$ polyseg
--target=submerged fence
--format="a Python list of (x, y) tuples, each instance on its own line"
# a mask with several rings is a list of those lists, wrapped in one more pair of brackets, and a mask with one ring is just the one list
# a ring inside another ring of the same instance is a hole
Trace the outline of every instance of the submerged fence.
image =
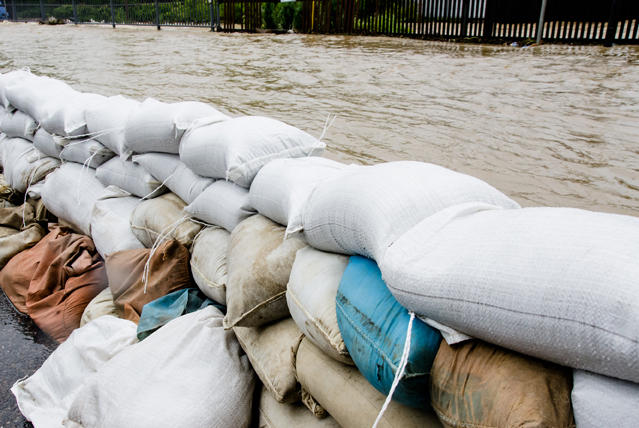
[(53, 17), (78, 23), (171, 26), (198, 26), (227, 31), (259, 31), (263, 29), (295, 29), (301, 32), (344, 34), (399, 35), (409, 37), (519, 41), (529, 42), (537, 36), (541, 14), (543, 24), (541, 36), (545, 41), (584, 43), (639, 43), (639, 0), (546, 0), (547, 5), (542, 15), (543, 0), (403, 0), (311, 0), (281, 2), (277, 1), (233, 0), (38, 0), (7, 0), (6, 7), (10, 20), (19, 21)]

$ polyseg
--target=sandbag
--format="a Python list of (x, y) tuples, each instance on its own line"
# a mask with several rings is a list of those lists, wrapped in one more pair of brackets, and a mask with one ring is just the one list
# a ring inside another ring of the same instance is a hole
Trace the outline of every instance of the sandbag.
[(469, 335), (522, 353), (575, 368), (579, 368), (631, 381), (639, 381), (639, 289), (636, 285), (637, 269), (634, 255), (639, 253), (639, 218), (564, 208), (529, 208), (518, 210), (505, 210), (483, 204), (467, 204), (445, 210), (423, 221), (393, 243), (380, 265), (387, 285), (402, 306)]
[(94, 206), (91, 219), (91, 234), (95, 243), (96, 248), (104, 259), (110, 254), (119, 251), (145, 248), (144, 244), (142, 244), (131, 230), (129, 219), (131, 214), (140, 202), (139, 198), (129, 196), (127, 197), (119, 197), (97, 200)]
[(222, 329), (222, 313), (216, 307), (208, 307), (202, 310), (180, 317), (170, 322), (145, 340), (125, 350), (113, 358), (100, 369), (79, 392), (69, 410), (69, 419), (86, 428), (105, 427), (171, 428), (185, 427), (247, 428), (250, 424), (252, 395), (255, 382), (248, 358), (244, 355), (232, 332)]
[(223, 227), (231, 233), (236, 226), (249, 217), (256, 213), (248, 204), (248, 198), (249, 194), (248, 190), (233, 183), (221, 180), (212, 184), (206, 189), (189, 205), (183, 211), (198, 219), (212, 225)]
[(106, 99), (104, 96), (95, 94), (87, 94), (81, 93), (67, 102), (60, 105), (61, 106), (41, 123), (42, 126), (48, 133), (60, 136), (79, 136), (87, 134), (87, 124), (85, 114), (87, 106), (95, 103), (99, 103)]
[(20, 207), (0, 208), (0, 226), (4, 229), (0, 236), (0, 269), (4, 268), (11, 259), (18, 254), (37, 244), (46, 234), (45, 230), (40, 225), (35, 222), (35, 213), (32, 204), (26, 203)]
[(66, 233), (61, 229), (53, 229), (54, 238), (29, 250), (38, 254), (40, 261), (30, 281), (26, 301), (27, 313), (41, 329), (56, 341), (64, 342), (75, 329), (79, 327), (82, 315), (89, 302), (107, 287), (107, 278), (103, 260), (97, 252), (90, 237), (71, 233)]
[(192, 203), (203, 191), (215, 181), (214, 179), (200, 176), (191, 171), (180, 159), (178, 155), (159, 153), (146, 153), (148, 154), (137, 155), (133, 157), (133, 162), (137, 163), (143, 166), (146, 171), (156, 178), (188, 204)]
[(224, 320), (225, 329), (236, 326), (249, 327), (257, 327), (271, 321), (290, 316), (285, 297), (287, 285), (297, 251), (309, 245), (303, 237), (297, 236), (284, 240), (285, 228), (260, 215), (256, 215), (244, 221), (233, 230), (229, 243), (227, 257), (227, 285), (226, 290), (227, 314)]
[(47, 179), (42, 190), (42, 199), (48, 210), (59, 218), (67, 221), (84, 234), (90, 235), (91, 218), (94, 206), (100, 196), (104, 194), (105, 188), (95, 177), (95, 170), (90, 168), (83, 169), (81, 165), (73, 163), (65, 163)]
[(127, 151), (124, 147), (124, 128), (127, 119), (132, 110), (137, 107), (140, 103), (135, 100), (128, 99), (120, 95), (102, 99), (85, 107), (85, 117), (88, 131), (96, 140), (100, 142), (116, 154), (122, 155)]
[(187, 219), (182, 211), (186, 204), (176, 195), (172, 193), (168, 193), (153, 199), (141, 202), (130, 214), (130, 228), (133, 233), (145, 247), (150, 248), (154, 245), (157, 239), (162, 235), (162, 241), (173, 239), (177, 240), (184, 246), (190, 246), (198, 232), (201, 230), (202, 226)]
[(16, 397), (18, 406), (23, 415), (38, 428), (61, 427), (68, 421), (68, 409), (83, 385), (107, 362), (113, 357), (137, 342), (135, 335), (135, 326), (132, 322), (111, 317), (103, 317), (73, 332), (69, 339), (55, 350), (32, 376), (17, 381), (10, 390)]
[(328, 355), (343, 363), (354, 364), (349, 354), (337, 324), (336, 305), (335, 301), (342, 276), (348, 264), (348, 256), (327, 253), (316, 250), (309, 246), (301, 249), (297, 252), (288, 283), (286, 295), (287, 304), (292, 317), (300, 329), (311, 341)]
[(60, 166), (60, 160), (45, 156), (36, 149), (29, 141), (19, 138), (8, 139), (2, 146), (2, 155), (5, 178), (10, 186), (19, 192), (25, 193), (30, 185), (36, 183), (45, 178), (45, 176)]
[(169, 104), (158, 101), (152, 98), (147, 98), (146, 100), (132, 109), (127, 119), (124, 131), (126, 154), (156, 152), (179, 154), (180, 142), (185, 131), (195, 120), (206, 117), (214, 117), (218, 120), (226, 120), (228, 117), (209, 105), (198, 102), (182, 102)]
[(264, 385), (278, 402), (285, 403), (295, 402), (301, 400), (301, 389), (295, 377), (295, 369), (294, 364), (297, 348), (304, 336), (291, 317), (256, 327), (251, 328), (239, 327), (233, 327), (237, 338), (248, 357), (254, 369)]
[[(402, 359), (410, 318), (409, 312), (397, 302), (386, 286), (376, 262), (359, 256), (352, 256), (341, 279), (336, 298), (336, 311), (337, 323), (345, 344), (353, 360), (365, 378), (381, 393), (388, 396)], [(412, 325), (407, 366), (392, 398), (396, 401), (407, 406), (422, 409), (430, 409), (430, 402), (428, 394), (429, 374), (440, 344), (442, 337), (438, 330), (415, 318)]]
[(141, 198), (154, 198), (165, 193), (169, 190), (164, 186), (154, 177), (147, 172), (142, 166), (129, 161), (124, 161), (118, 158), (112, 158), (96, 169), (96, 178), (105, 186), (113, 185)]
[(293, 427), (316, 428), (341, 428), (339, 424), (330, 416), (323, 418), (316, 417), (301, 403), (280, 403), (276, 400), (265, 386), (262, 387), (259, 397), (259, 402), (252, 404), (258, 407), (258, 428), (288, 428)]
[(293, 158), (322, 155), (325, 144), (305, 132), (277, 120), (265, 117), (247, 116), (223, 121), (207, 118), (194, 122), (184, 135), (180, 150), (180, 157), (187, 167), (202, 176), (229, 180), (243, 187), (248, 188), (259, 170), (270, 161), (281, 158)]
[(596, 428), (607, 427), (632, 428), (636, 426), (639, 419), (639, 384), (599, 375), (579, 370), (574, 370), (574, 386), (572, 392), (572, 401), (575, 421), (577, 428)]
[(379, 261), (389, 245), (411, 228), (424, 219), (447, 207), (468, 202), (484, 202), (510, 209), (519, 208), (518, 204), (481, 180), (436, 165), (419, 162), (390, 162), (373, 166), (349, 168), (349, 172), (318, 184), (310, 197), (303, 215), (304, 233), (312, 246), (323, 251), (353, 255), (357, 254)]
[(115, 156), (115, 154), (100, 143), (92, 139), (78, 141), (74, 140), (65, 145), (59, 156), (63, 160), (74, 162), (85, 165), (91, 168), (96, 168)]
[(141, 341), (147, 338), (152, 334), (170, 321), (186, 314), (201, 310), (208, 306), (214, 305), (223, 312), (225, 311), (225, 306), (216, 304), (205, 296), (196, 288), (190, 288), (172, 292), (151, 302), (144, 305), (139, 321), (137, 329), (137, 337)]
[(251, 184), (249, 196), (249, 205), (261, 214), (280, 224), (287, 226), (287, 235), (296, 232), (303, 230), (302, 219), (302, 213), (313, 190), (318, 183), (336, 177), (347, 165), (321, 157), (307, 157), (309, 158), (285, 159), (277, 159), (267, 164), (260, 170)]
[[(376, 419), (385, 401), (386, 397), (367, 382), (356, 367), (338, 362), (325, 354), (306, 338), (301, 342), (296, 355), (296, 375), (303, 389), (313, 396), (343, 428), (370, 428)], [(423, 410), (411, 408), (392, 400), (377, 427), (418, 428), (441, 428), (442, 426), (432, 409)]]
[(501, 427), (546, 427), (571, 428), (575, 426), (571, 407), (570, 396), (572, 378), (570, 369), (527, 357), (477, 340), (473, 340), (451, 346), (442, 341), (431, 371), (431, 380), (430, 391), (432, 406), (445, 427), (466, 428)]
[(107, 287), (89, 302), (83, 313), (80, 323), (80, 327), (81, 327), (98, 318), (108, 315), (117, 318), (119, 318), (116, 308), (113, 301), (113, 297), (110, 288)]
[(108, 256), (106, 260), (106, 267), (109, 286), (112, 292), (116, 308), (120, 317), (138, 323), (144, 305), (177, 290), (191, 287), (191, 277), (189, 271), (189, 254), (188, 249), (174, 239), (160, 245), (151, 257), (148, 269), (148, 281), (143, 280), (144, 270), (151, 253), (149, 249), (119, 251)]
[(33, 118), (39, 123), (43, 123), (49, 118), (61, 107), (71, 102), (75, 98), (82, 94), (74, 90), (64, 82), (44, 76), (37, 76), (33, 75), (20, 80), (14, 80), (6, 86), (5, 95), (9, 103), (14, 107), (22, 111)]
[(17, 137), (33, 141), (38, 125), (36, 121), (26, 114), (18, 110), (17, 110), (12, 113), (7, 113), (3, 115), (0, 121), (0, 130), (9, 137), (13, 138)]
[(206, 296), (219, 303), (226, 305), (227, 263), (227, 251), (230, 238), (230, 233), (224, 229), (217, 227), (206, 227), (197, 235), (191, 247), (191, 257), (190, 264), (193, 277), (198, 287)]
[(28, 78), (33, 77), (27, 67), (22, 69), (0, 74), (0, 105), (10, 112), (15, 110), (15, 107), (11, 105), (9, 101), (6, 97), (6, 89), (11, 83), (16, 82)]
[(33, 140), (33, 146), (45, 155), (56, 158), (60, 159), (60, 154), (64, 147), (59, 144), (55, 141), (53, 136), (47, 132), (42, 128), (41, 128), (36, 131)]
[[(4, 208), (13, 206), (20, 201), (21, 198), (18, 192), (15, 191), (8, 183), (5, 178), (3, 174), (0, 174), (0, 207)], [(0, 142), (0, 156), (2, 151), (1, 144), (2, 139)]]

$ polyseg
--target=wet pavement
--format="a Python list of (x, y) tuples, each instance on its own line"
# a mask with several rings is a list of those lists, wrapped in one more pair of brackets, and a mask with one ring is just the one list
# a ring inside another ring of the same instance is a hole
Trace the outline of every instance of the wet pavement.
[(29, 427), (34, 426), (24, 418), (19, 410), (14, 397), (10, 391), (11, 387), (16, 380), (33, 374), (42, 364), (57, 346), (57, 343), (44, 334), (29, 317), (21, 314), (14, 309), (4, 294), (0, 290), (0, 424), (0, 428)]

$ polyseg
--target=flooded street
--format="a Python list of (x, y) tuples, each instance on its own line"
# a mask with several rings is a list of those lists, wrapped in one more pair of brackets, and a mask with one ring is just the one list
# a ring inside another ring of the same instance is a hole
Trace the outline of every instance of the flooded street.
[[(120, 94), (140, 100), (150, 96), (166, 102), (195, 100), (210, 103), (230, 115), (263, 115), (279, 119), (319, 137), (329, 113), (339, 116), (323, 139), (328, 145), (328, 158), (364, 164), (403, 160), (430, 162), (483, 179), (524, 206), (562, 206), (639, 216), (639, 47), (545, 46), (523, 49), (504, 46), (455, 44), (394, 38), (341, 36), (217, 34), (206, 29), (135, 27), (86, 26), (46, 26), (0, 22), (0, 73), (28, 66), (32, 72), (64, 80), (78, 90), (106, 95)], [(2, 360), (0, 374), (0, 428), (25, 424), (8, 389), (17, 379), (33, 373), (55, 346), (13, 310), (0, 294), (0, 333)]]

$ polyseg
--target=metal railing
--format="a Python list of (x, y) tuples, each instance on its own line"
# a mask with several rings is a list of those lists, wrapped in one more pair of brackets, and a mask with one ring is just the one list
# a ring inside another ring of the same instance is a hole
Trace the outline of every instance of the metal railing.
[(305, 0), (294, 2), (243, 0), (38, 0), (7, 0), (6, 7), (10, 20), (32, 20), (53, 17), (71, 22), (119, 25), (185, 26), (206, 27), (228, 32), (239, 31), (255, 32), (264, 28), (286, 30), (293, 27), (299, 32), (331, 34), (373, 34), (438, 39), (476, 41), (522, 41), (529, 45), (539, 36), (547, 42), (576, 43), (639, 43), (639, 0), (546, 0), (547, 8), (542, 8), (544, 0), (404, 0)]

